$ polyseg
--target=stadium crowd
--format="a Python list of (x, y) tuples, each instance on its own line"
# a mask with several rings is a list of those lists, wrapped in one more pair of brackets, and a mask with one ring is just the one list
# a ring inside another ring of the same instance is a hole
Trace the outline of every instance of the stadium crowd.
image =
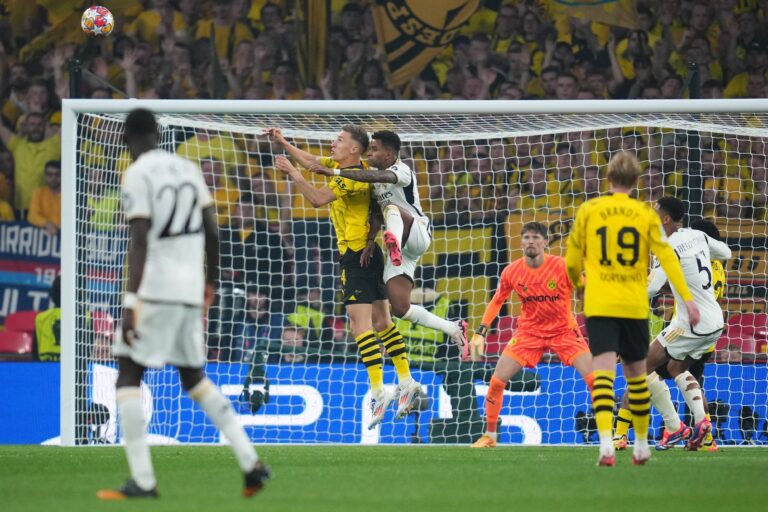
[[(148, 0), (123, 3), (124, 9), (113, 9), (116, 30), (106, 39), (84, 42), (78, 26), (45, 39), (53, 24), (48, 12), (34, 2), (11, 4), (27, 13), (24, 24), (12, 23), (18, 13), (0, 10), (0, 220), (26, 220), (55, 235), (61, 226), (60, 102), (70, 96), (68, 60), (77, 56), (86, 70), (80, 95), (88, 98), (377, 99), (557, 100), (626, 98), (675, 99), (688, 96), (689, 63), (696, 63), (703, 98), (768, 98), (768, 36), (759, 30), (768, 20), (768, 0), (639, 0), (637, 31), (552, 14), (544, 0), (487, 0), (447, 48), (403, 89), (388, 89), (382, 52), (376, 40), (371, 3), (365, 0), (334, 0), (326, 50), (326, 72), (317, 83), (302, 83), (296, 40), (299, 28), (280, 0)], [(628, 126), (610, 130), (404, 147), (402, 158), (417, 170), (425, 204), (436, 223), (450, 226), (484, 223), (521, 211), (543, 210), (570, 215), (585, 200), (601, 193), (601, 171), (615, 150), (634, 150), (646, 165), (640, 188), (640, 198), (651, 201), (684, 189), (690, 153), (681, 134)], [(232, 137), (215, 133), (185, 131), (178, 153), (198, 159), (219, 211), (230, 261), (223, 268), (245, 268), (231, 261), (244, 257), (267, 263), (249, 275), (227, 277), (251, 285), (245, 299), (249, 318), (257, 319), (271, 299), (263, 290), (278, 288), (284, 276), (302, 276), (290, 263), (299, 248), (291, 224), (290, 200), (272, 174), (270, 158), (250, 158), (273, 153), (265, 140), (253, 139), (241, 145)], [(768, 216), (764, 139), (703, 133), (700, 142), (705, 216), (765, 220)], [(124, 158), (88, 159), (91, 196), (87, 205), (94, 230), (109, 231), (122, 222), (114, 172), (124, 170)], [(281, 333), (284, 346), (303, 344), (303, 337), (324, 330), (305, 319), (301, 329)], [(225, 348), (235, 360), (247, 347), (244, 342)], [(338, 339), (340, 330), (326, 330), (323, 339)], [(323, 303), (307, 293), (301, 301)], [(279, 282), (257, 282), (268, 274)], [(265, 324), (280, 329), (281, 321)]]

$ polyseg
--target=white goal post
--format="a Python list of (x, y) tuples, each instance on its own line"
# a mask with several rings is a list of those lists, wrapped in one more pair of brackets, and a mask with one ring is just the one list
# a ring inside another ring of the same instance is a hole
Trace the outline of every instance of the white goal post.
[[(610, 153), (620, 149), (636, 151), (645, 172), (638, 191), (645, 201), (674, 193), (684, 200), (692, 217), (713, 217), (735, 255), (726, 265), (727, 290), (723, 304), (731, 328), (717, 348), (730, 355), (727, 363), (707, 365), (704, 389), (723, 415), (717, 426), (725, 443), (760, 442), (760, 432), (741, 432), (739, 415), (754, 413), (762, 422), (768, 415), (765, 356), (768, 330), (761, 330), (766, 301), (766, 247), (765, 162), (768, 152), (768, 100), (384, 101), (101, 100), (67, 99), (62, 102), (62, 191), (61, 444), (118, 443), (113, 391), (116, 366), (107, 346), (119, 321), (119, 300), (124, 280), (122, 256), (127, 244), (123, 221), (109, 209), (119, 207), (119, 178), (126, 164), (121, 121), (133, 108), (146, 108), (157, 113), (163, 146), (206, 166), (220, 209), (220, 227), (232, 244), (264, 226), (258, 246), (276, 240), (272, 253), (232, 255), (222, 266), (222, 291), (208, 324), (209, 374), (239, 406), (241, 420), (255, 443), (352, 443), (465, 442), (482, 428), (483, 398), (495, 357), (472, 365), (443, 346), (436, 357), (430, 350), (445, 343), (406, 323), (398, 322), (428, 395), (423, 411), (399, 423), (389, 414), (380, 428), (368, 432), (365, 372), (345, 334), (343, 311), (334, 292), (338, 273), (333, 264), (333, 233), (326, 213), (313, 211), (271, 166), (272, 156), (283, 151), (258, 136), (266, 126), (280, 126), (291, 141), (316, 154), (325, 154), (342, 124), (360, 124), (369, 132), (391, 128), (403, 141), (403, 159), (414, 167), (424, 207), (435, 222), (435, 237), (416, 279), (414, 297), (452, 317), (464, 316), (475, 329), (504, 265), (519, 255), (519, 231), (524, 222), (536, 219), (549, 225), (551, 252), (561, 255), (574, 210), (587, 195), (604, 190), (598, 182)], [(573, 371), (546, 357), (544, 362), (526, 374), (506, 392), (500, 441), (507, 443), (566, 444), (592, 442), (587, 389)], [(223, 442), (183, 395), (172, 371), (150, 371), (144, 391), (151, 439), (158, 443), (212, 443)], [(275, 330), (301, 330), (300, 340), (275, 338), (268, 334), (246, 334), (259, 293), (273, 306), (267, 317), (281, 319)], [(502, 310), (489, 356), (497, 356), (509, 338), (518, 305)], [(241, 388), (264, 392), (263, 382), (271, 383), (271, 401), (252, 413)], [(322, 326), (312, 324), (302, 305), (322, 311)], [(669, 302), (662, 299), (658, 316), (670, 316)], [(393, 383), (394, 369), (385, 367), (385, 382)]]

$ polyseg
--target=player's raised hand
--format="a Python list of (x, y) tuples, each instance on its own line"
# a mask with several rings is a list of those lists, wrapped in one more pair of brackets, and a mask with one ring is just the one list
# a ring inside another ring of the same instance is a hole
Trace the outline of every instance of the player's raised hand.
[(274, 127), (266, 128), (263, 133), (265, 135), (271, 140), (281, 144), (285, 143), (285, 139), (281, 129)]
[(327, 176), (331, 176), (335, 173), (333, 169), (327, 168), (318, 163), (309, 166), (310, 173)]
[(298, 172), (294, 165), (290, 161), (288, 158), (282, 155), (277, 155), (275, 158), (275, 167), (286, 175), (290, 175), (295, 172)]
[(685, 305), (688, 313), (690, 325), (695, 327), (699, 323), (700, 319), (700, 312), (697, 306), (693, 300), (689, 301), (685, 301)]
[(471, 361), (480, 361), (484, 358), (485, 346), (485, 337), (482, 335), (477, 333), (472, 336), (470, 343), (470, 352), (469, 356)]

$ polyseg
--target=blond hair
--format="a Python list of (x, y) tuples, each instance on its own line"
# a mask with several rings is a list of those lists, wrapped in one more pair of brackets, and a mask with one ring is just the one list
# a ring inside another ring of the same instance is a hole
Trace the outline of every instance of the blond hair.
[(608, 164), (607, 179), (614, 185), (631, 189), (636, 185), (641, 172), (640, 163), (634, 154), (626, 151), (620, 151), (613, 156)]

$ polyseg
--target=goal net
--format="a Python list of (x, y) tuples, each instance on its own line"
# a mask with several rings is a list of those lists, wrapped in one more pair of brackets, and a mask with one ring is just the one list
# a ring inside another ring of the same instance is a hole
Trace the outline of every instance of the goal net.
[[(158, 113), (163, 147), (198, 163), (215, 200), (222, 242), (221, 273), (216, 301), (205, 320), (208, 374), (231, 400), (250, 438), (257, 443), (469, 443), (483, 431), (484, 399), (496, 361), (513, 335), (519, 304), (513, 296), (491, 329), (483, 361), (467, 361), (444, 334), (396, 320), (409, 351), (413, 374), (427, 394), (404, 420), (394, 419), (394, 406), (377, 428), (367, 429), (371, 415), (367, 372), (359, 360), (340, 297), (338, 259), (328, 207), (314, 208), (274, 166), (274, 157), (284, 150), (261, 135), (265, 127), (280, 127), (293, 144), (316, 155), (329, 155), (330, 144), (344, 124), (397, 131), (403, 142), (400, 158), (415, 170), (421, 203), (434, 225), (433, 241), (417, 269), (412, 301), (449, 320), (464, 319), (476, 329), (505, 265), (520, 256), (521, 226), (535, 220), (548, 225), (550, 253), (562, 256), (575, 211), (581, 203), (606, 191), (605, 170), (610, 156), (620, 150), (634, 151), (644, 168), (636, 196), (649, 203), (669, 194), (684, 200), (690, 218), (712, 218), (735, 255), (725, 266), (727, 280), (721, 301), (728, 325), (704, 371), (704, 386), (720, 444), (767, 442), (768, 395), (766, 389), (766, 155), (768, 136), (768, 102), (509, 102), (366, 102), (110, 102), (65, 100), (64, 147), (65, 180), (63, 289), (62, 442), (68, 444), (120, 442), (115, 403), (116, 364), (110, 347), (119, 324), (126, 271), (127, 226), (120, 209), (120, 177), (131, 161), (121, 139), (125, 114), (140, 104)], [(506, 444), (579, 444), (597, 441), (588, 390), (573, 368), (562, 365), (556, 354), (545, 353), (538, 365), (515, 376), (504, 393), (499, 440)], [(147, 371), (142, 389), (149, 434), (156, 443), (226, 443), (181, 388), (174, 368)], [(658, 331), (673, 313), (670, 294), (654, 300), (651, 331)], [(395, 369), (385, 356), (384, 379), (387, 386), (396, 385)], [(651, 435), (661, 437), (661, 420), (654, 411)], [(686, 415), (683, 399), (670, 380), (673, 398)], [(320, 188), (326, 180), (303, 171), (309, 181)], [(574, 312), (583, 326), (581, 304), (574, 301)], [(624, 381), (617, 378), (617, 396), (623, 393)]]

